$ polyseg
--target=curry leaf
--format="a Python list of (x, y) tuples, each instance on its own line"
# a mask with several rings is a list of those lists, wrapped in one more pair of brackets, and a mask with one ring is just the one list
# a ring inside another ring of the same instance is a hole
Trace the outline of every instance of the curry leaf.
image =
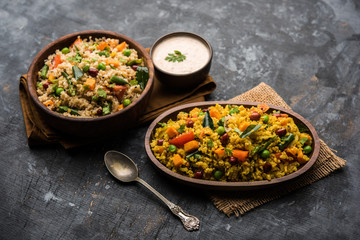
[(135, 77), (136, 77), (136, 80), (140, 86), (142, 90), (144, 90), (148, 81), (149, 77), (149, 72), (147, 67), (140, 67), (140, 65), (137, 69)]
[(254, 132), (258, 130), (262, 125), (255, 125), (251, 124), (253, 125), (248, 126), (245, 131), (241, 133), (240, 138), (244, 138), (250, 135)]
[(205, 116), (203, 120), (203, 127), (208, 127), (212, 129), (214, 129), (214, 126), (212, 118), (211, 119), (209, 111), (206, 111)]

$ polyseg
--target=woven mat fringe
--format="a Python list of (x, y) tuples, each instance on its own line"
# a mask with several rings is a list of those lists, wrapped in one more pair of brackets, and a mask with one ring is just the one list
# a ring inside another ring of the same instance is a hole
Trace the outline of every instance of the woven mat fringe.
[[(320, 138), (320, 150), (318, 159), (310, 170), (290, 182), (268, 189), (255, 191), (228, 193), (212, 194), (210, 198), (215, 206), (219, 210), (229, 216), (234, 213), (237, 216), (241, 215), (255, 208), (268, 202), (279, 198), (298, 189), (311, 184), (327, 176), (336, 170), (342, 168), (346, 163), (347, 161), (335, 155), (333, 151)], [(253, 101), (266, 103), (275, 105), (289, 109), (291, 109), (286, 103), (271, 87), (264, 83), (261, 83), (256, 87), (232, 99), (234, 101)]]

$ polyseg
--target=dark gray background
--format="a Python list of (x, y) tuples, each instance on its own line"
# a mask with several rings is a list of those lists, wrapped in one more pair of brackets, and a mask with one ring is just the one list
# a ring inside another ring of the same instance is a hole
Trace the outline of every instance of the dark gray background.
[[(360, 2), (343, 0), (309, 1), (272, 0), (254, 1), (118, 1), (72, 1), (18, 0), (14, 1), (1, 1), (0, 6), (0, 123), (0, 239), (191, 239), (359, 239), (360, 165), (359, 157), (360, 99), (359, 89), (360, 69)], [(103, 142), (71, 151), (66, 151), (59, 146), (30, 149), (27, 144), (18, 93), (19, 75), (26, 73), (33, 58), (45, 45), (62, 36), (73, 32), (90, 29), (103, 29), (125, 34), (147, 47), (164, 34), (175, 31), (189, 31), (202, 35), (212, 44), (214, 55), (210, 73), (218, 84), (216, 91), (209, 96), (207, 100), (227, 100), (250, 89), (263, 81), (273, 87), (295, 111), (306, 118), (314, 125), (322, 139), (342, 157), (348, 161), (345, 168), (318, 182), (258, 208), (240, 217), (227, 217), (215, 208), (205, 193), (176, 184), (159, 174), (151, 165), (144, 150), (144, 137), (148, 124)], [(191, 233), (185, 231), (180, 223), (159, 200), (139, 184), (121, 184), (108, 175), (103, 163), (103, 154), (110, 149), (121, 151), (132, 157), (139, 166), (141, 177), (175, 203), (201, 220), (201, 227), (199, 231)]]

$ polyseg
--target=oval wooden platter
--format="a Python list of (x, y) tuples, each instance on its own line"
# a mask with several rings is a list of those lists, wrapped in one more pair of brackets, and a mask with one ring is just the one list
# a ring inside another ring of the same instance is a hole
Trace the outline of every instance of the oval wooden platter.
[(168, 177), (178, 182), (194, 187), (210, 190), (233, 191), (242, 191), (266, 188), (272, 187), (276, 185), (288, 183), (292, 180), (308, 171), (314, 164), (319, 154), (320, 146), (319, 136), (313, 126), (304, 118), (295, 112), (269, 104), (270, 109), (268, 112), (275, 110), (279, 110), (283, 113), (287, 114), (294, 119), (295, 123), (302, 123), (310, 130), (310, 134), (313, 139), (312, 146), (313, 150), (310, 156), (310, 160), (295, 172), (285, 176), (267, 181), (269, 180), (246, 182), (228, 182), (214, 181), (191, 178), (174, 172), (164, 166), (154, 155), (151, 149), (150, 144), (155, 130), (158, 126), (158, 122), (166, 122), (170, 119), (176, 119), (177, 114), (181, 111), (187, 112), (196, 107), (202, 108), (203, 109), (218, 104), (223, 106), (228, 104), (231, 105), (242, 105), (249, 108), (253, 106), (256, 106), (261, 103), (253, 102), (225, 101), (211, 101), (207, 102), (200, 102), (187, 104), (173, 108), (163, 113), (152, 122), (147, 131), (145, 138), (145, 149), (151, 161), (157, 169)]

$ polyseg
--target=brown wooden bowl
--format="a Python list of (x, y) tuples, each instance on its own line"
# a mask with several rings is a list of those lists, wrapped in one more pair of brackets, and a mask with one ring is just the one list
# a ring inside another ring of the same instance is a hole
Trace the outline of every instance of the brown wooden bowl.
[(320, 147), (320, 143), (318, 135), (313, 126), (308, 121), (298, 114), (289, 110), (269, 104), (270, 110), (279, 110), (282, 112), (287, 114), (294, 119), (295, 123), (301, 122), (310, 130), (310, 134), (313, 139), (312, 146), (313, 150), (310, 156), (310, 160), (295, 172), (280, 178), (273, 179), (269, 181), (268, 180), (248, 182), (224, 182), (205, 180), (192, 178), (173, 172), (161, 163), (154, 155), (151, 149), (150, 144), (155, 130), (158, 126), (158, 122), (166, 122), (170, 119), (175, 120), (178, 113), (181, 111), (187, 112), (196, 107), (205, 108), (218, 104), (223, 106), (228, 104), (231, 105), (242, 105), (245, 107), (249, 107), (256, 106), (261, 103), (251, 102), (227, 101), (211, 101), (207, 102), (192, 103), (173, 108), (165, 112), (153, 121), (147, 131), (145, 138), (145, 145), (146, 151), (151, 161), (158, 170), (175, 181), (194, 187), (211, 190), (217, 190), (230, 191), (243, 190), (241, 191), (268, 188), (292, 180), (309, 170), (315, 162), (319, 154)]
[[(134, 40), (124, 35), (115, 32), (96, 30), (91, 30), (87, 31), (77, 32), (62, 37), (52, 42), (45, 47), (36, 55), (29, 68), (27, 75), (28, 90), (31, 100), (46, 124), (58, 130), (71, 136), (90, 137), (106, 136), (131, 127), (135, 125), (137, 120), (143, 113), (148, 103), (153, 86), (154, 69), (152, 61), (149, 55), (143, 47)], [(38, 76), (38, 72), (44, 64), (44, 61), (47, 57), (55, 52), (55, 50), (70, 46), (79, 35), (82, 38), (87, 38), (91, 36), (94, 38), (98, 38), (105, 37), (118, 39), (121, 41), (126, 41), (130, 47), (134, 49), (138, 52), (138, 56), (143, 59), (144, 62), (149, 71), (149, 78), (146, 86), (143, 92), (139, 98), (123, 110), (109, 115), (92, 118), (82, 118), (68, 117), (52, 111), (45, 107), (39, 100), (36, 91), (36, 84)]]

